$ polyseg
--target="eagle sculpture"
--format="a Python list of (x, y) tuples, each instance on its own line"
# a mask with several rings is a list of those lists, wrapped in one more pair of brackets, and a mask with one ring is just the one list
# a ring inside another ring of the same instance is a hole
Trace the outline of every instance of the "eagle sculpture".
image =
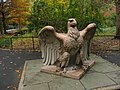
[(73, 18), (69, 18), (68, 21), (67, 28), (68, 26), (68, 32), (66, 33), (58, 33), (56, 32), (54, 27), (50, 26), (46, 26), (41, 29), (39, 33), (39, 37), (40, 45), (42, 53), (42, 58), (44, 58), (43, 61), (44, 65), (54, 65), (59, 67), (64, 68), (71, 66), (76, 66), (81, 67), (83, 65), (83, 61), (89, 59), (89, 52), (90, 42), (94, 35), (96, 28), (96, 24), (94, 23), (89, 24), (86, 28), (80, 31), (77, 28), (77, 23), (75, 19)]

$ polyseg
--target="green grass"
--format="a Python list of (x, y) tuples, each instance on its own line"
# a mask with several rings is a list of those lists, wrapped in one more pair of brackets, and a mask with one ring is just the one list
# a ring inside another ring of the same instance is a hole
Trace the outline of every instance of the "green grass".
[(11, 44), (11, 42), (9, 38), (0, 38), (0, 48), (9, 48)]
[(34, 35), (31, 33), (27, 33), (21, 36), (26, 37), (30, 37)]
[(103, 28), (101, 29), (102, 31), (98, 33), (97, 31), (96, 35), (115, 35), (116, 31), (116, 27), (115, 26), (113, 27)]

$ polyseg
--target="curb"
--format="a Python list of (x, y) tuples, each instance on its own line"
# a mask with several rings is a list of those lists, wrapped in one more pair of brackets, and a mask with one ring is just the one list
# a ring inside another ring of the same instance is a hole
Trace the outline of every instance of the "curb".
[(22, 73), (20, 81), (18, 86), (18, 90), (22, 90), (23, 89), (23, 85), (25, 76), (25, 72), (27, 64), (27, 61), (25, 61), (25, 62)]

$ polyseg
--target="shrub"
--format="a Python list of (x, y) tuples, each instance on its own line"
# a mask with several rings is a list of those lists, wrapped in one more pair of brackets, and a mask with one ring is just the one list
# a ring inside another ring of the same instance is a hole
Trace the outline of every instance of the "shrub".
[(95, 22), (99, 28), (100, 26), (101, 28), (102, 23), (104, 19), (102, 11), (103, 10), (99, 8), (102, 8), (104, 6), (103, 1), (105, 0), (36, 0), (33, 5), (31, 12), (31, 14), (28, 20), (30, 21), (29, 27), (28, 25), (29, 30), (38, 30), (43, 27), (47, 25), (51, 25), (55, 27), (58, 32), (66, 32), (67, 30), (67, 22), (68, 18), (72, 18), (70, 17), (76, 18), (77, 22), (78, 20), (78, 25), (79, 29), (83, 29), (87, 25), (90, 23)]
[(11, 44), (11, 43), (9, 38), (0, 38), (0, 48), (9, 48)]

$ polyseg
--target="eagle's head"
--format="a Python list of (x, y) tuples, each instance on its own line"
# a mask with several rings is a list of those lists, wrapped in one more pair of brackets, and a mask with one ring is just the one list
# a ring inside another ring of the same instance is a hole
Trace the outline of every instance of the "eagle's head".
[(77, 23), (75, 19), (74, 18), (70, 18), (69, 20), (68, 18), (68, 27), (74, 27), (72, 28), (76, 27)]

